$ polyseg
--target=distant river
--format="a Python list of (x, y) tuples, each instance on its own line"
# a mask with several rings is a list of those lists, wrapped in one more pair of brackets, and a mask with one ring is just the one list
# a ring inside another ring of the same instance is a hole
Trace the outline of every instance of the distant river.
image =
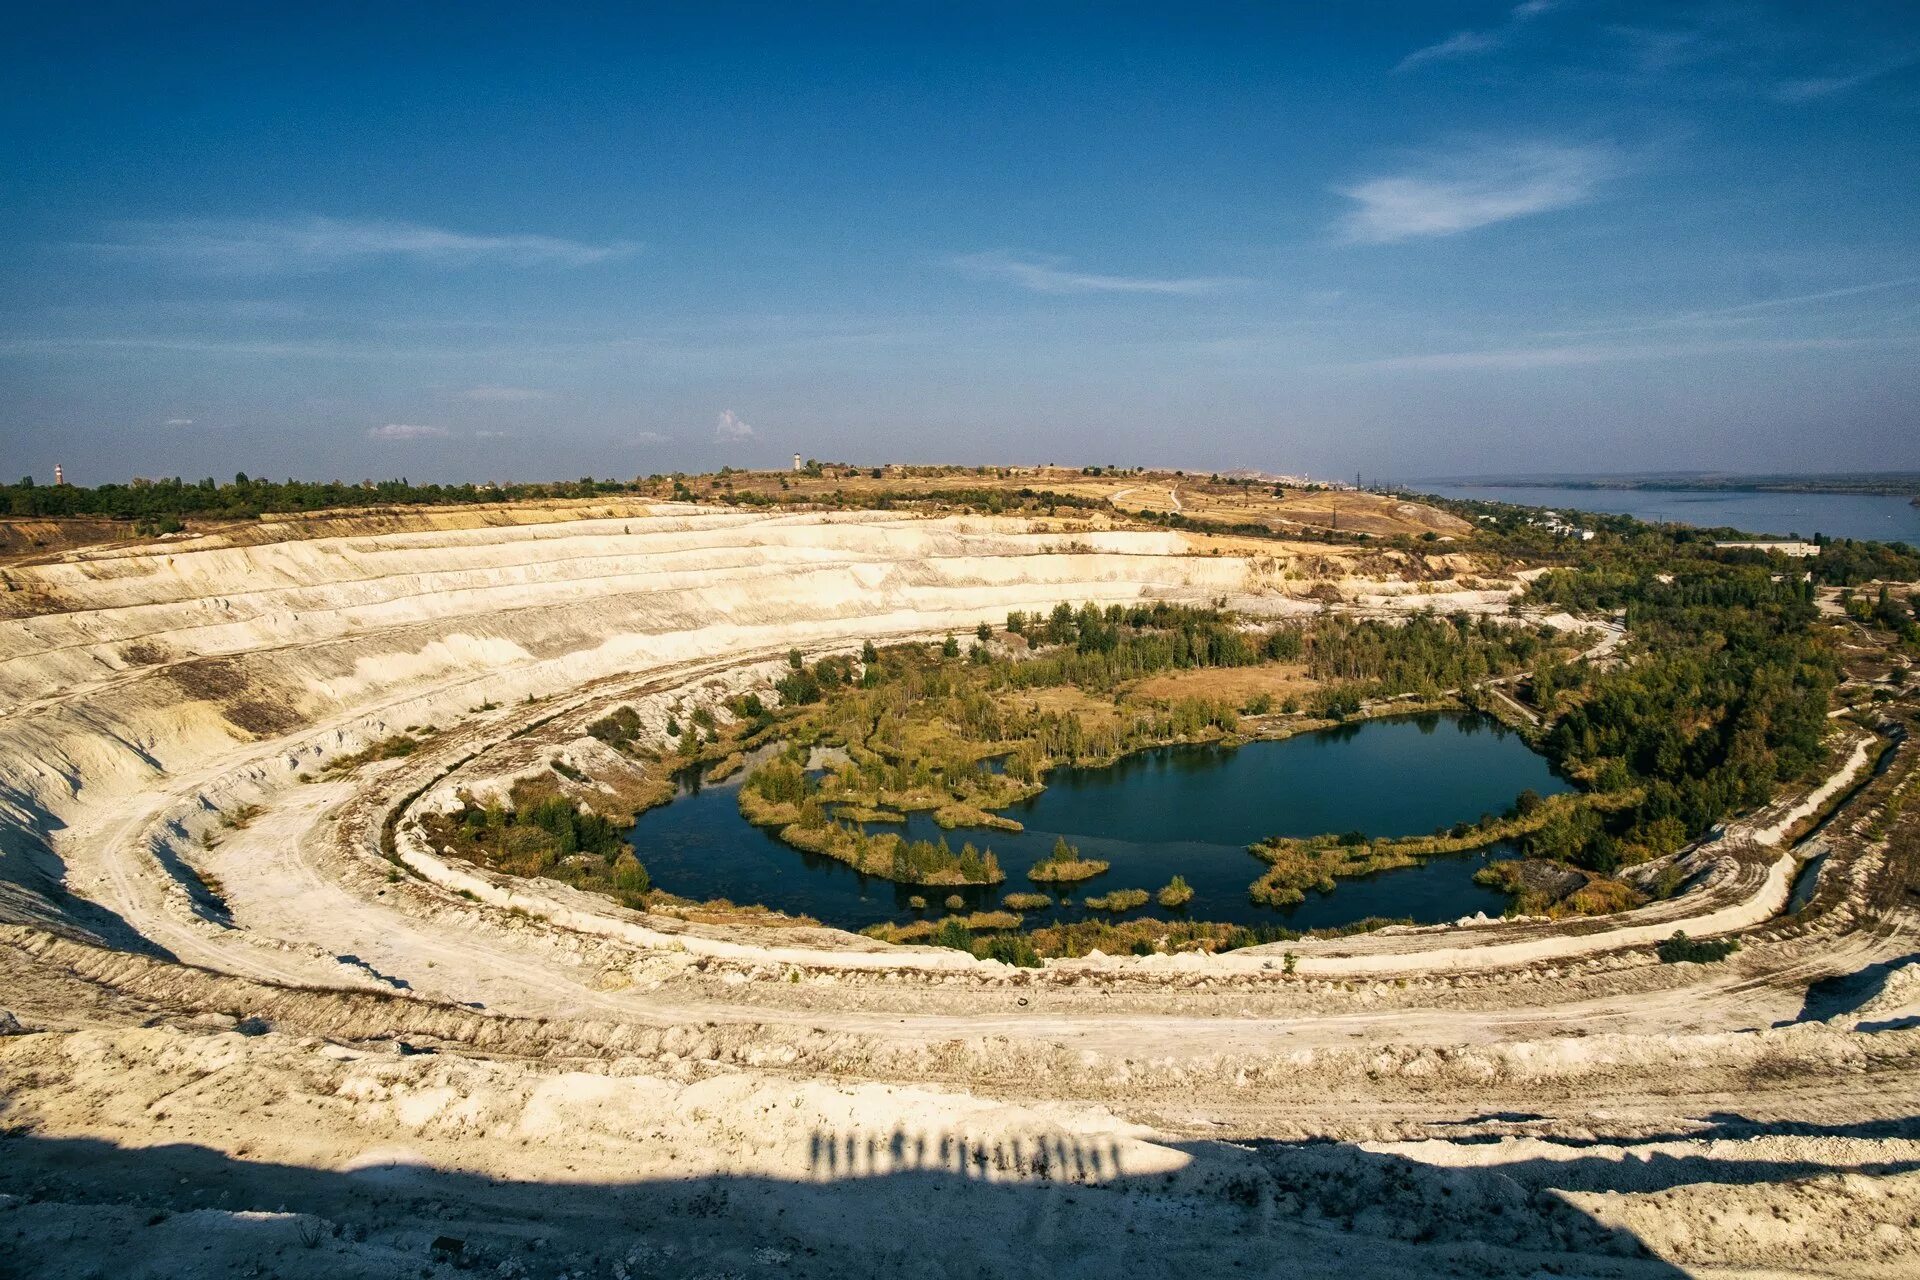
[(1630, 515), (1647, 522), (1670, 522), (1709, 527), (1726, 526), (1755, 534), (1839, 537), (1903, 542), (1920, 547), (1920, 507), (1913, 506), (1907, 497), (1864, 495), (1597, 489), (1520, 486), (1464, 486), (1415, 483), (1410, 489), (1446, 497)]

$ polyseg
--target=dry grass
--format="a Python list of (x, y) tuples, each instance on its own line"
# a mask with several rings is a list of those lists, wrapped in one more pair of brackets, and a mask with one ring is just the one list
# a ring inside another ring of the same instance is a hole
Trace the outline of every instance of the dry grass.
[(1274, 664), (1265, 666), (1234, 668), (1208, 668), (1168, 672), (1146, 678), (1129, 687), (1123, 696), (1140, 699), (1171, 700), (1183, 698), (1200, 698), (1227, 701), (1241, 707), (1257, 694), (1269, 694), (1276, 708), (1289, 697), (1304, 699), (1320, 683), (1308, 677), (1304, 664)]
[(1110, 729), (1119, 722), (1121, 717), (1113, 702), (1071, 686), (1060, 686), (1021, 692), (1009, 695), (1009, 699), (1034, 711), (1078, 716), (1087, 728)]
[(789, 472), (743, 472), (724, 477), (692, 477), (685, 482), (697, 499), (732, 493), (755, 493), (788, 500), (881, 494), (908, 495), (962, 490), (1045, 491), (1109, 504), (1111, 510), (1061, 510), (1060, 516), (1076, 527), (1096, 529), (1111, 526), (1115, 514), (1179, 511), (1190, 518), (1221, 523), (1260, 523), (1283, 533), (1288, 527), (1366, 533), (1378, 536), (1437, 534), (1465, 538), (1472, 526), (1434, 508), (1369, 493), (1288, 489), (1276, 498), (1271, 483), (1238, 484), (1164, 471), (1114, 476), (1087, 476), (1077, 467), (970, 468), (964, 467), (883, 467), (881, 477), (871, 475), (872, 468), (828, 466), (819, 477)]
[(1460, 537), (1472, 532), (1469, 523), (1427, 506), (1364, 492), (1288, 490), (1276, 498), (1270, 485), (1240, 485), (1193, 477), (1175, 478), (1158, 475), (1136, 482), (1119, 481), (1112, 488), (1122, 494), (1117, 503), (1123, 510), (1165, 512), (1177, 510), (1188, 518), (1218, 523), (1261, 523), (1280, 531), (1291, 526), (1373, 534), (1379, 536), (1435, 534)]

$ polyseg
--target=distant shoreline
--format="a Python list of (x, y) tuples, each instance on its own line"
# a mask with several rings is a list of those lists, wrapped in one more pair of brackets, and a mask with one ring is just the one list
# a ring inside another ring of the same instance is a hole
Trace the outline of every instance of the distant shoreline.
[(1491, 477), (1431, 478), (1423, 482), (1462, 488), (1545, 488), (1603, 491), (1736, 492), (1908, 497), (1920, 506), (1920, 472), (1899, 472), (1868, 475), (1801, 476), (1601, 477)]

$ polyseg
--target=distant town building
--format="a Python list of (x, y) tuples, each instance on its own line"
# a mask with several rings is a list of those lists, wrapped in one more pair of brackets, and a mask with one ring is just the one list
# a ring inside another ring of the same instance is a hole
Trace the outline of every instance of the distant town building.
[(1757, 540), (1753, 541), (1731, 541), (1714, 543), (1717, 549), (1752, 549), (1773, 552), (1796, 558), (1813, 558), (1820, 554), (1819, 544), (1803, 541), (1775, 540)]
[(1595, 531), (1581, 528), (1552, 510), (1544, 510), (1538, 518), (1530, 517), (1525, 521), (1529, 526), (1545, 528), (1558, 536), (1577, 538), (1584, 541), (1593, 540), (1596, 535)]

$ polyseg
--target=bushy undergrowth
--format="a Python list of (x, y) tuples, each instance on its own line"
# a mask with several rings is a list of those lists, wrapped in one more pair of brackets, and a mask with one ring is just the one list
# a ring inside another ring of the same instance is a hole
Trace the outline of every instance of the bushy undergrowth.
[(1691, 939), (1682, 930), (1676, 930), (1672, 936), (1658, 944), (1656, 950), (1662, 963), (1713, 963), (1724, 959), (1740, 949), (1739, 941), (1731, 939)]
[(607, 893), (629, 906), (642, 907), (652, 887), (648, 872), (620, 837), (621, 825), (560, 795), (534, 793), (523, 784), (515, 793), (513, 806), (467, 801), (457, 813), (433, 817), (427, 824), (429, 838), (458, 855), (506, 874), (525, 877), (546, 876), (586, 890)]

